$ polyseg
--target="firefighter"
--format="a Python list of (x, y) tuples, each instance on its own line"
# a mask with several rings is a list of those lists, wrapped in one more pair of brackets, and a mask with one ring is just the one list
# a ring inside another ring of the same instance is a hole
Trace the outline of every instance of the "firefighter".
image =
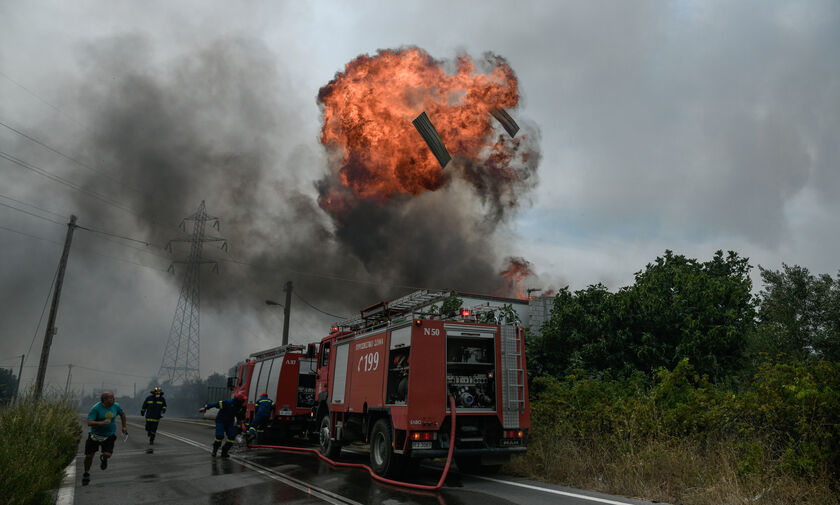
[(252, 440), (256, 438), (256, 443), (261, 444), (263, 440), (264, 429), (270, 420), (274, 412), (275, 402), (269, 398), (268, 393), (262, 393), (260, 397), (255, 404), (255, 415), (248, 429), (248, 439)]
[(163, 391), (160, 387), (156, 387), (150, 391), (150, 395), (146, 398), (141, 408), (140, 414), (145, 416), (145, 428), (149, 441), (149, 446), (153, 445), (156, 433), (160, 420), (166, 411), (167, 406)]
[[(244, 419), (246, 398), (245, 394), (241, 393), (237, 393), (235, 397), (210, 403), (198, 410), (203, 413), (212, 408), (220, 409), (215, 418), (216, 424), (215, 439), (213, 445), (212, 456), (216, 457), (220, 445), (222, 449), (221, 458), (229, 458), (229, 451), (235, 440), (237, 424), (236, 419)], [(222, 447), (222, 440), (226, 437), (224, 445)]]

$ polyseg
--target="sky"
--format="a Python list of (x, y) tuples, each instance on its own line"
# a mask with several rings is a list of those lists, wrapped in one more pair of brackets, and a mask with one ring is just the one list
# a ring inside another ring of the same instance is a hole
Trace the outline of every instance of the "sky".
[[(576, 290), (600, 282), (613, 290), (633, 283), (633, 275), (667, 250), (704, 261), (721, 249), (749, 258), (756, 292), (761, 288), (758, 266), (779, 270), (784, 263), (834, 275), (840, 270), (840, 198), (840, 57), (840, 4), (833, 1), (650, 1), (450, 2), (88, 1), (67, 2), (0, 0), (0, 333), (0, 367), (17, 369), (24, 354), (23, 388), (34, 380), (55, 276), (71, 213), (79, 218), (64, 280), (47, 375), (47, 387), (63, 392), (70, 370), (73, 391), (106, 387), (128, 395), (147, 386), (159, 369), (182, 287), (187, 245), (168, 241), (188, 239), (192, 228), (178, 226), (205, 202), (207, 213), (220, 221), (207, 235), (228, 240), (204, 244), (203, 258), (218, 261), (218, 274), (208, 264), (201, 267), (200, 376), (226, 370), (250, 353), (280, 344), (282, 308), (264, 305), (267, 298), (283, 302), (285, 281), (294, 282), (289, 339), (295, 344), (320, 340), (333, 322), (375, 302), (423, 288), (489, 291), (500, 289), (500, 274), (512, 258), (528, 262), (531, 273), (519, 287)], [(418, 48), (450, 73), (465, 54), (481, 69), (501, 61), (515, 73), (518, 103), (507, 110), (522, 128), (513, 141), (527, 162), (514, 168), (512, 184), (484, 171), (490, 165), (459, 158), (433, 187), (381, 201), (351, 197), (352, 208), (341, 216), (322, 202), (342, 180), (341, 149), (321, 143), (325, 107), (322, 89), (346, 76), (357, 57)]]

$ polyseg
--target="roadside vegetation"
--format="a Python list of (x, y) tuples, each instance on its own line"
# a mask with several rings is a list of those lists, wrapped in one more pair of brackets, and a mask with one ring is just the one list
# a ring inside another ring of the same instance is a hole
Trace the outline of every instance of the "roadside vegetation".
[(53, 503), (53, 489), (58, 487), (64, 477), (63, 470), (75, 457), (81, 433), (81, 427), (75, 409), (75, 403), (60, 399), (37, 401), (28, 396), (14, 405), (0, 407), (0, 470), (0, 503), (12, 505), (36, 505)]
[(557, 484), (675, 504), (697, 505), (742, 504), (840, 504), (840, 277), (812, 276), (805, 268), (784, 266), (781, 271), (760, 270), (764, 288), (753, 297), (747, 259), (720, 253), (706, 263), (667, 253), (636, 274), (635, 283), (612, 294), (599, 284), (577, 292), (562, 289), (555, 297), (552, 315), (539, 334), (528, 338), (532, 426), (528, 452), (505, 467), (508, 472)]

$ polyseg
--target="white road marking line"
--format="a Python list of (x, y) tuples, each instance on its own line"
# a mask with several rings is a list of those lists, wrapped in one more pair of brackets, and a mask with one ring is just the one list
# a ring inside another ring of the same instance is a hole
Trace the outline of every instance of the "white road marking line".
[[(359, 503), (325, 489), (316, 487), (298, 479), (286, 475), (269, 468), (236, 456), (231, 455), (232, 459), (266, 477), (283, 483), (329, 503), (336, 505), (363, 505)], [(211, 452), (211, 449), (206, 444), (202, 444), (181, 436), (158, 430), (157, 433), (174, 439), (201, 449), (207, 452)]]
[(597, 502), (612, 505), (633, 505), (628, 502), (622, 502), (573, 493), (556, 490), (525, 484), (475, 475), (471, 475), (469, 476), (498, 483), (530, 489), (549, 493)]
[(65, 476), (57, 493), (56, 505), (73, 505), (74, 501), (76, 465), (76, 458), (74, 458), (72, 462), (64, 469)]
[(179, 423), (192, 424), (204, 426), (214, 428), (214, 424), (213, 420), (207, 420), (207, 422), (203, 422), (184, 419), (168, 419), (167, 421), (175, 422)]

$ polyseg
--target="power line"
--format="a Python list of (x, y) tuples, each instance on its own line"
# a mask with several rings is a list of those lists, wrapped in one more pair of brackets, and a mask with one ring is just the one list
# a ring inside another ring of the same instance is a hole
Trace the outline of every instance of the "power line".
[(66, 154), (27, 134), (1, 121), (0, 120), (0, 125), (37, 144), (52, 152), (61, 156), (84, 168), (88, 169), (96, 174), (104, 176), (114, 181), (135, 191), (139, 191), (137, 189), (127, 185), (123, 182), (111, 175), (100, 170), (98, 170)]
[(47, 178), (65, 185), (82, 193), (97, 199), (103, 202), (135, 215), (140, 216), (136, 211), (117, 202), (111, 200), (95, 192), (83, 188), (68, 180), (54, 174), (38, 166), (20, 159), (6, 152), (0, 151), (0, 157), (39, 174)]
[(114, 234), (98, 230), (96, 230), (79, 225), (77, 225), (77, 228), (85, 230), (91, 232), (122, 239), (140, 243), (151, 247), (152, 243), (124, 236)]
[[(82, 247), (82, 250), (90, 254), (92, 254), (113, 260), (130, 264), (154, 270), (163, 273), (167, 273), (167, 271), (161, 268), (156, 268), (151, 266), (125, 259), (100, 253), (87, 248)], [(62, 245), (62, 243), (33, 235), (10, 228), (4, 226), (0, 226), (0, 229), (19, 234), (28, 237), (58, 245)], [(150, 255), (154, 257), (169, 260), (169, 258), (151, 253), (138, 248), (131, 247), (125, 244), (120, 244), (117, 242), (113, 242), (118, 244)]]
[[(336, 280), (359, 284), (385, 286), (414, 290), (430, 289), (431, 288), (388, 283), (379, 281), (368, 281), (329, 274), (322, 274), (292, 269), (285, 268), (285, 272), (306, 276)], [(252, 263), (232, 258), (220, 258), (212, 257), (213, 261), (230, 263), (257, 268), (261, 268)]]
[(320, 309), (316, 307), (306, 300), (295, 291), (292, 292), (296, 296), (307, 305), (317, 311), (329, 316), (334, 317), (341, 319), (347, 319), (347, 316), (341, 316), (329, 313)]
[(167, 271), (161, 268), (156, 268), (151, 266), (145, 265), (141, 263), (129, 260), (96, 252), (89, 249), (81, 248), (89, 253), (109, 259), (120, 262), (131, 264), (145, 268), (151, 269), (160, 272), (164, 273), (168, 273)]
[[(40, 96), (22, 84), (0, 71), (0, 75), (42, 102), (47, 105), (66, 118), (80, 125), (80, 122), (74, 118), (71, 117), (65, 113), (58, 107)], [(90, 133), (92, 133), (90, 129), (86, 126), (82, 125), (83, 128)]]
[[(113, 374), (123, 376), (129, 376), (133, 377), (151, 379), (156, 377), (153, 375), (147, 376), (143, 375), (131, 374), (120, 371), (111, 371), (98, 369), (74, 364), (73, 367), (102, 373)], [(66, 364), (59, 366), (67, 366)]]
[[(122, 376), (126, 376), (149, 379), (154, 379), (156, 376), (149, 376), (125, 373), (126, 372), (103, 370), (85, 366), (74, 364), (72, 364), (73, 367), (95, 372), (104, 373)], [(61, 368), (66, 367), (70, 364), (52, 364), (46, 366), (49, 368)], [(24, 368), (34, 368), (39, 365), (24, 365)]]
[(5, 195), (0, 194), (0, 198), (4, 198), (12, 201), (35, 209), (48, 214), (51, 214), (60, 218), (64, 218), (66, 214), (61, 214), (47, 210), (42, 208)]
[(28, 361), (32, 347), (37, 336), (39, 331), (41, 322), (42, 322), (44, 313), (54, 286), (58, 273), (59, 267), (57, 267), (46, 298), (39, 320), (34, 333), (33, 338), (27, 351), (25, 361)]
[(32, 238), (48, 242), (59, 245), (63, 245), (61, 243), (48, 239), (40, 237), (23, 232), (10, 228), (4, 226), (0, 226), (0, 229), (26, 236)]
[(6, 207), (13, 210), (41, 219), (60, 225), (64, 225), (65, 224), (33, 213), (13, 206), (0, 202), (0, 206)]

